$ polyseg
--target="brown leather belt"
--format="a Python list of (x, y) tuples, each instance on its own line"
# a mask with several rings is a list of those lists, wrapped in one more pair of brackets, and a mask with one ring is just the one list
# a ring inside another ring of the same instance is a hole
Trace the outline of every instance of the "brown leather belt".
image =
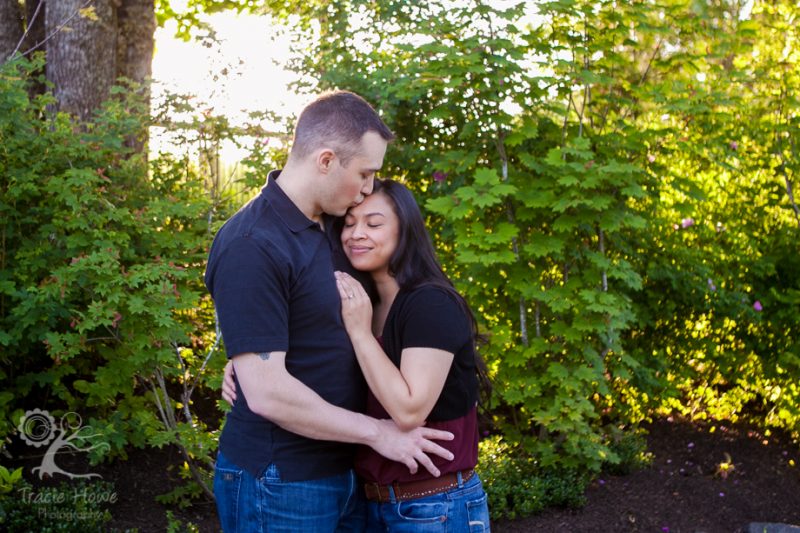
[[(458, 487), (458, 473), (448, 473), (436, 478), (400, 483), (394, 483), (390, 485), (380, 485), (376, 483), (365, 483), (364, 487), (367, 500), (383, 503), (392, 502), (391, 495), (393, 490), (395, 501), (404, 501), (440, 493)], [(461, 471), (462, 482), (467, 482), (474, 474), (474, 469)]]

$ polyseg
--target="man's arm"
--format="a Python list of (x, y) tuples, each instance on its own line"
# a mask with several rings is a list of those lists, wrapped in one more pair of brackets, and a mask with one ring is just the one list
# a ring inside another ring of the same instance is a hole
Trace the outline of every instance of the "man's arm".
[(448, 432), (422, 427), (409, 431), (401, 431), (391, 420), (379, 420), (335, 406), (327, 402), (315, 392), (288, 372), (285, 365), (285, 352), (247, 353), (235, 356), (232, 360), (237, 378), (250, 410), (289, 431), (312, 439), (364, 444), (369, 446), (386, 458), (405, 464), (413, 475), (421, 464), (434, 476), (441, 474), (427, 454), (434, 454), (449, 460), (453, 458), (452, 453), (437, 444), (432, 440), (452, 440), (453, 435)]

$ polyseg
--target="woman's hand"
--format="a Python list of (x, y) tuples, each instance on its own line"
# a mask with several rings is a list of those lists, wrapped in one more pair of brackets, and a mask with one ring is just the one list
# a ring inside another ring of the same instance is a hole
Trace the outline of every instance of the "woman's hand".
[(224, 368), (224, 371), (221, 393), (222, 399), (232, 406), (236, 400), (236, 387), (234, 379), (234, 370), (232, 362), (230, 359)]
[(371, 325), (372, 317), (372, 304), (368, 295), (360, 283), (347, 273), (337, 271), (335, 274), (337, 284), (342, 304), (342, 315), (345, 327), (351, 340), (360, 335), (372, 335), (372, 329)]

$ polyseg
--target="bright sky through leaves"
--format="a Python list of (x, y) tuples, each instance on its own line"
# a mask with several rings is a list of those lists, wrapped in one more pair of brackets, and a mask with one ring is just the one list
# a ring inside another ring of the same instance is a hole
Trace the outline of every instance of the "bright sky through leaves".
[[(235, 125), (242, 125), (249, 111), (273, 111), (283, 116), (297, 115), (308, 97), (297, 95), (286, 86), (297, 77), (283, 68), (289, 55), (288, 37), (276, 34), (270, 26), (270, 18), (226, 12), (203, 17), (214, 29), (219, 43), (203, 43), (196, 40), (183, 41), (174, 37), (175, 25), (169, 22), (155, 33), (156, 47), (153, 64), (154, 94), (154, 107), (166, 91), (197, 96), (198, 111), (207, 110), (214, 115), (224, 115)], [(222, 157), (229, 162), (242, 156), (231, 147), (223, 147)], [(262, 128), (275, 129), (273, 124), (263, 123)]]

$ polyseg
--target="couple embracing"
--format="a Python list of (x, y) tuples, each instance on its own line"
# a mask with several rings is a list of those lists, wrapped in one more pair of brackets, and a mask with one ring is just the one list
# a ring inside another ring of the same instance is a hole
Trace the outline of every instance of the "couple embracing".
[(400, 183), (375, 178), (393, 134), (366, 100), (348, 91), (338, 91), (320, 96), (303, 110), (296, 124), (292, 147), (285, 168), (271, 172), (262, 193), (238, 211), (218, 232), (211, 247), (205, 279), (215, 304), (229, 360), (222, 394), (232, 405), (221, 434), (213, 484), (219, 516), (224, 532), (309, 531), (490, 531), (487, 498), (477, 474), (477, 405), (483, 365), (475, 351), (476, 325), (470, 309), (442, 271), (413, 194)]

